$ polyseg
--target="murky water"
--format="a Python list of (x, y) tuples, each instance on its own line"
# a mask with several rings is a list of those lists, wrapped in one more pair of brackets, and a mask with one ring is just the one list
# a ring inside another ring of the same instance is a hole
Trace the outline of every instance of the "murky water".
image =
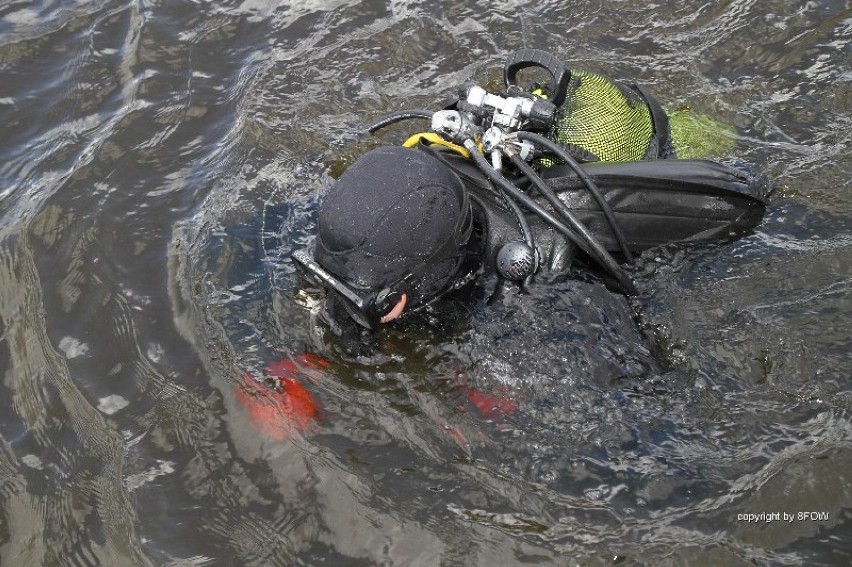
[[(7, 2), (0, 5), (0, 534), (1, 565), (361, 565), (772, 564), (848, 565), (852, 559), (852, 196), (852, 6), (846, 1), (520, 2), (356, 2), (315, 0), (290, 6), (271, 2)], [(305, 306), (288, 253), (310, 240), (318, 199), (334, 176), (370, 146), (401, 141), (406, 127), (394, 127), (376, 141), (362, 127), (391, 110), (433, 106), (468, 78), (496, 84), (507, 52), (520, 47), (550, 48), (574, 66), (646, 83), (668, 109), (684, 105), (735, 124), (742, 134), (733, 156), (776, 178), (779, 186), (764, 221), (754, 233), (728, 245), (657, 250), (643, 256), (633, 270), (641, 294), (630, 302), (583, 281), (538, 284), (528, 296), (509, 295), (486, 307), (484, 289), (439, 329), (388, 330), (359, 350), (333, 342)], [(303, 371), (302, 381), (322, 406), (318, 422), (279, 440), (262, 432), (237, 397), (243, 374), (304, 351), (318, 353), (332, 365)], [(508, 394), (519, 409), (507, 416), (484, 416), (465, 394), (472, 388)]]

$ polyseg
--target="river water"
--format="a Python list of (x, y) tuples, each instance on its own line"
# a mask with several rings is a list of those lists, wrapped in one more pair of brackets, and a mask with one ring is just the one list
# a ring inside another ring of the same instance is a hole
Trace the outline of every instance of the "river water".
[[(309, 0), (291, 5), (265, 1), (5, 1), (0, 11), (0, 565), (849, 565), (852, 557), (852, 7), (847, 1), (522, 2), (451, 2)], [(467, 79), (498, 86), (503, 59), (521, 46), (551, 49), (572, 66), (645, 83), (667, 108), (688, 107), (735, 125), (740, 134), (731, 157), (774, 179), (777, 187), (763, 221), (753, 233), (718, 247), (653, 249), (630, 268), (641, 293), (628, 301), (586, 281), (539, 282), (526, 297), (511, 293), (487, 306), (483, 290), (438, 328), (388, 329), (368, 346), (339, 345), (315, 319), (288, 256), (313, 233), (318, 200), (334, 177), (369, 147), (401, 141), (408, 126), (394, 126), (377, 139), (363, 134), (364, 126), (396, 109), (433, 108)], [(321, 408), (315, 423), (270, 436), (239, 397), (242, 376), (307, 351), (323, 356), (329, 366), (304, 366), (298, 378)], [(477, 410), (473, 391), (509, 396), (519, 408), (503, 416)]]

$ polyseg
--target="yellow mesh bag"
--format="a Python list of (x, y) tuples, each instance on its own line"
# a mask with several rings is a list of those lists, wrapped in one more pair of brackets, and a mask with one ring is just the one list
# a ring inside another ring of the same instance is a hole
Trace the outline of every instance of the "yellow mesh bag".
[(672, 142), (679, 159), (705, 158), (711, 156), (718, 157), (730, 154), (737, 139), (736, 131), (731, 127), (706, 115), (694, 113), (685, 109), (668, 113), (670, 126)]
[(561, 109), (559, 118), (549, 137), (560, 144), (578, 147), (597, 156), (600, 161), (636, 161), (645, 157), (653, 131), (651, 115), (646, 103), (639, 94), (604, 77), (590, 72), (574, 70), (568, 90), (568, 96)]

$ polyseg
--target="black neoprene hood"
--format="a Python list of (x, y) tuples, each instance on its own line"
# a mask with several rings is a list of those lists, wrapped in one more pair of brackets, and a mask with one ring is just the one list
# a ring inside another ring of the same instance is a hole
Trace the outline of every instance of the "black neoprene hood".
[(350, 285), (377, 290), (401, 279), (426, 262), (436, 266), (425, 276), (434, 280), (433, 288), (453, 277), (457, 259), (469, 236), (472, 213), (466, 190), (455, 173), (434, 157), (422, 151), (400, 147), (381, 147), (367, 153), (345, 171), (320, 206), (318, 222), (319, 228), (314, 252), (316, 261), (327, 270)]

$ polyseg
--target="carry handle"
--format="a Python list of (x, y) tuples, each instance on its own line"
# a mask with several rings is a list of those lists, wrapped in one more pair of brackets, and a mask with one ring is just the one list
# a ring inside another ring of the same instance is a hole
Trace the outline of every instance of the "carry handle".
[(558, 107), (564, 102), (571, 73), (565, 64), (551, 53), (537, 49), (520, 49), (509, 55), (504, 66), (504, 80), (507, 88), (517, 85), (517, 75), (520, 70), (532, 67), (539, 67), (545, 69), (550, 75), (551, 102)]

